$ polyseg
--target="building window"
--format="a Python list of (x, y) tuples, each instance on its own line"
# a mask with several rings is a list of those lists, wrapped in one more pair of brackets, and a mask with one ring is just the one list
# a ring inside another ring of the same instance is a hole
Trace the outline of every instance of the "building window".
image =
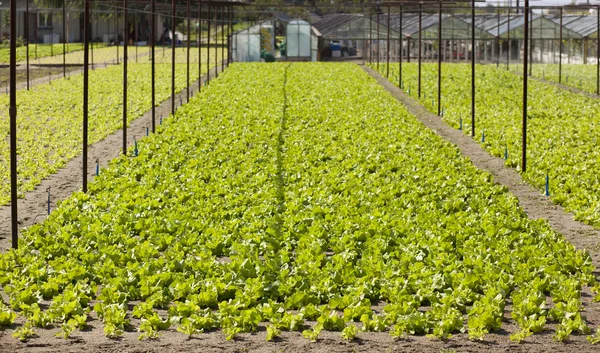
[(53, 24), (52, 19), (52, 12), (39, 12), (38, 15), (38, 28), (52, 28)]

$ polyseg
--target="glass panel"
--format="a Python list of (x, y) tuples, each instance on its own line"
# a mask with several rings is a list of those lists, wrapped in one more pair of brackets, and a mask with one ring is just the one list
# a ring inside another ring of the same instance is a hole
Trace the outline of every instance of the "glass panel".
[(316, 62), (317, 60), (317, 55), (318, 49), (317, 51), (318, 45), (318, 38), (316, 35), (312, 35), (311, 38), (312, 44), (311, 57), (311, 61)]
[(248, 37), (246, 33), (241, 33), (236, 36), (236, 46), (235, 44), (236, 50), (237, 60), (240, 62), (246, 62), (248, 57), (248, 49), (247, 45), (248, 45), (247, 37)]
[(311, 57), (311, 46), (310, 29), (310, 25), (306, 24), (300, 24), (299, 27), (299, 55), (297, 56), (304, 57)]
[(252, 34), (248, 36), (248, 61), (251, 62), (258, 62), (261, 60), (260, 53), (260, 34)]
[(287, 34), (286, 38), (287, 46), (287, 57), (297, 57), (299, 53), (298, 39), (298, 35), (299, 31), (298, 25), (294, 24), (288, 24), (287, 29)]

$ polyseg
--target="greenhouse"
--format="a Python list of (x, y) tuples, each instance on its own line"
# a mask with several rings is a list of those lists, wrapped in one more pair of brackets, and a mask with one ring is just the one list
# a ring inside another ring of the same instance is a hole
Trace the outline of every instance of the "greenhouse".
[[(360, 14), (336, 14), (324, 16), (313, 24), (316, 29), (321, 33), (319, 48), (323, 58), (340, 57), (357, 57), (362, 58), (364, 54), (376, 55), (379, 50), (381, 56), (385, 57), (388, 33), (387, 26), (381, 20), (381, 14), (379, 24), (374, 15), (368, 16)], [(390, 41), (390, 52), (393, 57), (397, 57), (398, 49), (398, 45), (397, 41)], [(389, 33), (390, 38), (398, 38), (398, 31), (392, 29)]]
[(240, 62), (281, 61), (317, 61), (318, 57), (318, 40), (319, 32), (307, 22), (303, 20), (294, 19), (286, 21), (279, 18), (277, 21), (273, 20), (264, 21), (253, 25), (246, 29), (233, 33), (231, 37), (231, 53), (233, 61)]

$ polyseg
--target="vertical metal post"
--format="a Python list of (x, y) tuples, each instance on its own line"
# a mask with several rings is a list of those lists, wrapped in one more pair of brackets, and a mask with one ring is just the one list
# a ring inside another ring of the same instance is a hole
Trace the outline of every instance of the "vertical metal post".
[(497, 39), (496, 38), (497, 44), (497, 48), (496, 67), (498, 68), (499, 66), (501, 53), (500, 36), (500, 10), (498, 10), (497, 15)]
[(386, 78), (389, 78), (389, 74), (390, 56), (390, 6), (388, 6), (387, 23), (387, 33), (386, 54)]
[(507, 33), (506, 31), (507, 37), (507, 56), (506, 69), (509, 70), (510, 61), (511, 49), (510, 30), (510, 23), (511, 15), (510, 10), (509, 8), (507, 19), (508, 19), (507, 26)]
[(376, 32), (377, 32), (376, 36), (377, 46), (376, 44), (377, 52), (377, 57), (376, 55), (377, 65), (376, 63), (377, 70), (379, 70), (380, 54), (380, 42), (379, 38), (380, 34), (380, 17), (379, 8), (377, 8), (377, 21), (376, 23), (377, 27)]
[(202, 91), (202, 40), (201, 36), (202, 32), (201, 30), (202, 26), (202, 1), (198, 0), (198, 92)]
[(18, 228), (17, 195), (17, 126), (16, 81), (16, 41), (17, 37), (16, 22), (16, 16), (17, 0), (10, 0), (10, 66), (9, 70), (10, 82), (9, 112), (10, 118), (10, 171), (11, 193), (11, 217), (12, 247), (18, 249)]
[(89, 73), (89, 37), (90, 27), (89, 4), (91, 0), (84, 0), (84, 56), (83, 91), (83, 151), (82, 166), (83, 170), (82, 174), (83, 178), (83, 184), (82, 186), (83, 192), (87, 192), (87, 180), (88, 174), (87, 170), (88, 154), (88, 107)]
[(562, 65), (563, 45), (563, 9), (561, 6), (560, 11), (560, 18), (559, 39), (559, 76), (558, 80), (560, 84), (562, 80)]
[(171, 80), (171, 112), (173, 116), (175, 113), (175, 71), (176, 49), (176, 42), (177, 38), (176, 37), (175, 26), (176, 4), (176, 0), (172, 0), (172, 12), (171, 21), (172, 43), (172, 57)]
[(412, 38), (409, 34), (409, 37), (407, 37), (407, 62), (410, 63), (411, 46), (411, 40)]
[[(226, 64), (228, 66), (230, 62), (230, 52), (231, 32), (231, 8), (229, 5), (226, 9), (227, 17), (227, 38), (226, 51), (228, 55), (227, 57)], [(274, 40), (276, 39), (275, 37)]]
[(437, 31), (438, 38), (438, 78), (437, 82), (438, 86), (437, 98), (438, 102), (437, 107), (437, 115), (440, 116), (441, 114), (441, 88), (442, 66), (442, 56), (441, 52), (442, 42), (442, 36), (441, 38), (442, 33), (441, 29), (442, 25), (442, 3), (440, 0), (439, 4), (438, 25), (438, 33)]
[(402, 6), (400, 6), (399, 13), (399, 36), (400, 42), (399, 49), (400, 53), (399, 58), (399, 76), (398, 87), (402, 89), (402, 72), (403, 50), (403, 41), (404, 43), (403, 33), (402, 28), (403, 30), (403, 10)]
[(191, 17), (190, 16), (190, 0), (187, 0), (186, 16), (187, 18), (187, 35), (188, 33), (187, 40), (187, 65), (186, 69), (187, 85), (187, 100), (189, 103), (190, 95), (190, 40), (191, 36), (190, 21)]
[[(597, 65), (597, 85), (596, 94), (600, 96), (600, 35), (598, 35), (596, 40), (597, 48), (596, 57)], [(597, 8), (597, 27), (599, 31), (600, 29), (600, 4)]]
[(156, 35), (155, 30), (155, 0), (151, 0), (151, 28), (150, 33), (151, 55), (151, 81), (152, 91), (151, 95), (152, 111), (152, 132), (154, 133), (156, 129), (156, 113), (155, 90), (155, 39)]
[(207, 77), (206, 82), (209, 83), (210, 81), (210, 47), (211, 27), (211, 8), (208, 4), (207, 7), (207, 23), (208, 27), (207, 32)]
[(25, 28), (25, 32), (26, 54), (26, 70), (27, 90), (31, 89), (30, 88), (29, 55), (29, 47), (30, 43), (29, 36), (29, 0), (26, 0), (25, 20), (24, 22)]
[(528, 55), (529, 23), (529, 0), (525, 0), (525, 9), (524, 14), (525, 18), (524, 25), (524, 51), (523, 78), (523, 105), (522, 128), (522, 172), (525, 173), (526, 171), (527, 153), (526, 155), (527, 147), (527, 105), (528, 91), (527, 87), (528, 83)]
[(127, 153), (127, 75), (128, 53), (128, 36), (129, 32), (128, 15), (128, 0), (124, 0), (124, 29), (123, 66), (123, 122), (122, 120), (123, 128), (123, 137), (122, 144), (123, 154), (126, 155)]
[(63, 20), (63, 77), (66, 77), (66, 43), (67, 39), (66, 26), (66, 0), (63, 0), (62, 8)]
[(474, 138), (475, 134), (475, 88), (475, 61), (476, 57), (475, 44), (475, 0), (472, 1), (471, 16), (471, 77), (471, 90), (472, 94), (471, 101), (471, 120), (472, 129), (471, 134)]
[(420, 100), (421, 96), (421, 76), (422, 54), (422, 5), (423, 4), (419, 3), (418, 18), (418, 97)]
[(225, 51), (225, 44), (224, 46), (225, 38), (225, 33), (226, 23), (224, 19), (225, 17), (225, 7), (221, 5), (221, 20), (220, 18), (221, 26), (221, 67), (222, 71), (224, 69), (225, 61), (224, 55)]
[(233, 6), (229, 6), (229, 34), (228, 53), (228, 65), (233, 62), (232, 61), (232, 41), (231, 43), (233, 32), (233, 20), (234, 10)]
[[(90, 19), (90, 30), (91, 44), (90, 48), (91, 52), (91, 65), (93, 71), (94, 69), (94, 48), (93, 31), (93, 19)], [(96, 34), (98, 34), (98, 23), (99, 21), (97, 19), (96, 24)]]
[(215, 59), (215, 78), (219, 77), (218, 76), (218, 48), (217, 44), (218, 36), (218, 8), (216, 7), (214, 11), (214, 23), (215, 43), (215, 53), (214, 51)]
[(372, 47), (372, 9), (369, 15), (369, 63), (372, 64), (372, 56), (373, 52)]

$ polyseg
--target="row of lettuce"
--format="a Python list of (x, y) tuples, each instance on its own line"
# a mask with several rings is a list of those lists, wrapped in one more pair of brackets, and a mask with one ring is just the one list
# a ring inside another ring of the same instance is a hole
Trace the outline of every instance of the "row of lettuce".
[[(600, 193), (596, 187), (600, 182), (598, 167), (600, 152), (597, 147), (600, 137), (600, 108), (597, 99), (574, 93), (534, 80), (530, 80), (528, 100), (528, 127), (527, 170), (522, 177), (539, 190), (544, 191), (548, 175), (550, 197), (553, 201), (574, 213), (576, 219), (596, 227), (600, 226)], [(522, 130), (522, 77), (505, 70), (481, 65), (476, 67), (476, 140), (493, 155), (506, 158), (509, 166), (521, 170)], [(462, 128), (465, 133), (471, 134), (471, 74), (469, 65), (442, 65), (442, 94), (443, 120), (456, 128)], [(421, 103), (431, 112), (437, 113), (437, 65), (423, 64)], [(417, 64), (404, 64), (401, 87), (413, 97), (417, 99)], [(398, 86), (399, 74), (398, 64), (390, 67), (390, 80)], [(385, 66), (380, 66), (380, 72), (386, 75)]]
[[(20, 196), (32, 190), (45, 178), (59, 170), (71, 159), (81, 153), (83, 104), (83, 76), (79, 74), (65, 79), (56, 80), (50, 83), (37, 85), (31, 90), (19, 90), (17, 94), (17, 129), (18, 179)], [(90, 71), (89, 112), (89, 144), (99, 141), (122, 127), (123, 65), (113, 65), (105, 68)], [(128, 122), (132, 121), (151, 109), (151, 66), (146, 62), (128, 65)], [(0, 95), (0, 132), (0, 201), (0, 205), (6, 204), (10, 201), (9, 166), (9, 132), (8, 95)], [(156, 102), (160, 103), (168, 98), (171, 92), (171, 64), (165, 60), (156, 64)], [(175, 65), (175, 79), (176, 93), (187, 87), (187, 65)], [(190, 65), (190, 82), (194, 82), (201, 75), (208, 71), (207, 59), (203, 58), (203, 64), (200, 72), (198, 63)], [(176, 59), (183, 59), (187, 54), (178, 49)]]
[[(530, 66), (530, 72), (532, 77), (554, 83), (559, 83), (565, 86), (575, 88), (590, 93), (597, 94), (598, 84), (598, 76), (597, 65), (589, 64), (535, 64)], [(522, 73), (523, 67), (521, 64), (511, 64), (509, 67), (512, 71)]]
[(511, 337), (518, 342), (555, 324), (555, 339), (565, 341), (571, 333), (591, 332), (582, 313), (581, 289), (596, 284), (589, 255), (577, 250), (543, 221), (531, 221), (505, 187), (493, 183), (492, 176), (475, 168), (457, 149), (426, 128), (358, 66), (346, 64), (282, 64), (235, 64), (161, 126), (158, 133), (140, 141), (140, 156), (120, 156), (91, 184), (89, 194), (77, 193), (63, 203), (46, 221), (23, 232), (22, 248), (0, 255), (0, 283), (10, 300), (0, 308), (0, 324), (20, 323), (12, 335), (25, 341), (41, 328), (60, 325), (59, 336), (68, 337), (75, 330), (85, 328), (90, 320), (101, 320), (107, 337), (120, 336), (124, 330), (139, 330), (142, 338), (157, 338), (161, 330), (174, 329), (190, 336), (209, 330), (222, 330), (228, 339), (266, 324), (266, 340), (276, 338), (283, 330), (298, 331), (314, 342), (322, 330), (340, 331), (343, 338), (353, 339), (363, 331), (385, 331), (396, 337), (412, 334), (427, 334), (442, 338), (465, 331), (474, 340), (501, 329), (507, 311), (519, 328)]

